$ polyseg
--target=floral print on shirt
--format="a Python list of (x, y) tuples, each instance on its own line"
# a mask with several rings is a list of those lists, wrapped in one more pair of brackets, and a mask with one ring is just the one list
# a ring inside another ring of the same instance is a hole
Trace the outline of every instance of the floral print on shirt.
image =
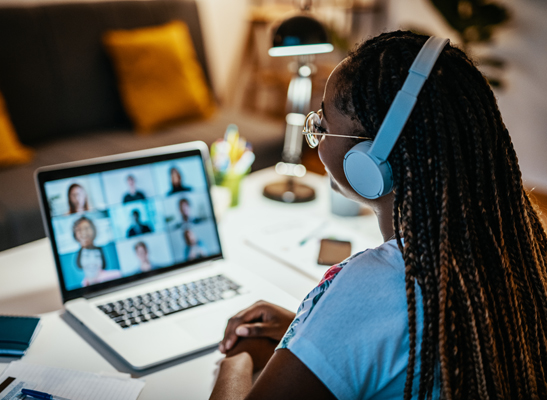
[(355, 257), (363, 253), (362, 251), (351, 256), (338, 264), (334, 265), (327, 270), (319, 284), (304, 298), (297, 311), (295, 318), (290, 325), (287, 331), (282, 339), (276, 349), (287, 348), (290, 342), (295, 335), (299, 325), (307, 319), (320, 299), (332, 283), (334, 279), (343, 268), (345, 266)]

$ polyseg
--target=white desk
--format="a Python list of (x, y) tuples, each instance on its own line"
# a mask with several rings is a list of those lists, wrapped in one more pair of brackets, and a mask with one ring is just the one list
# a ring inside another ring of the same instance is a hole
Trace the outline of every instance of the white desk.
[[(210, 350), (195, 356), (187, 357), (147, 371), (144, 375), (135, 373), (84, 330), (69, 316), (63, 313), (53, 259), (47, 238), (0, 253), (0, 313), (23, 314), (42, 313), (48, 310), (57, 310), (42, 315), (42, 326), (41, 331), (23, 359), (30, 362), (86, 371), (115, 371), (130, 372), (135, 376), (142, 376), (147, 382), (139, 399), (207, 399), (211, 391), (217, 362), (223, 357), (217, 350)], [(219, 223), (225, 256), (279, 287), (298, 299), (303, 298), (318, 282), (244, 244), (244, 240), (250, 230), (273, 221), (281, 215), (301, 215), (304, 211), (316, 213), (323, 216), (328, 215), (329, 205), (328, 188), (325, 178), (314, 174), (309, 174), (303, 179), (316, 189), (317, 200), (310, 203), (288, 205), (274, 202), (261, 196), (263, 185), (279, 178), (269, 169), (251, 174), (242, 184), (240, 206), (223, 213)], [(0, 359), (0, 374), (4, 369), (10, 359)], [(370, 230), (375, 223), (373, 218), (367, 221)], [(348, 219), (349, 224), (355, 223)]]

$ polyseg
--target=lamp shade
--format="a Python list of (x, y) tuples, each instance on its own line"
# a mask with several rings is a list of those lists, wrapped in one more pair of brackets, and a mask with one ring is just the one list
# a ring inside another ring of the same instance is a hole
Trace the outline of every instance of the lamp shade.
[(285, 20), (278, 26), (273, 35), (273, 46), (268, 52), (271, 57), (304, 55), (326, 53), (333, 51), (333, 46), (329, 42), (327, 32), (321, 23), (312, 17), (304, 15), (298, 15)]

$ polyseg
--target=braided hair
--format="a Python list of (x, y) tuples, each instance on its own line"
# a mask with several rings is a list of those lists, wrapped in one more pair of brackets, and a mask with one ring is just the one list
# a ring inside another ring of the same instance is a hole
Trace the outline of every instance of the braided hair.
[[(421, 92), (415, 107), (389, 158), (393, 171), (394, 185), (393, 221), (398, 245), (404, 259), (410, 347), (404, 398), (411, 399), (416, 365), (420, 363), (418, 399), (432, 398), (435, 384), (440, 385), (442, 399), (547, 399), (547, 236), (532, 203), (524, 189), (514, 148), (489, 85), (467, 56), (458, 48), (448, 45), (443, 50)], [(428, 37), (408, 32), (399, 31), (383, 34), (361, 44), (347, 57), (341, 71), (334, 104), (341, 112), (359, 121), (368, 137), (374, 137), (397, 92), (401, 88), (412, 62)], [(422, 344), (417, 355), (416, 283), (421, 287), (424, 312)]]

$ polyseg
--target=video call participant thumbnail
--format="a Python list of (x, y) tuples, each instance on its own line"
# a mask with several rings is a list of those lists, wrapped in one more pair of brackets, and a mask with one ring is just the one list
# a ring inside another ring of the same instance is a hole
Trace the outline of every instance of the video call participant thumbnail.
[(180, 213), (182, 222), (181, 225), (183, 226), (187, 226), (191, 224), (197, 224), (205, 220), (207, 218), (193, 215), (192, 207), (189, 199), (185, 198), (181, 198), (178, 203)]
[(137, 189), (136, 184), (136, 179), (132, 174), (128, 175), (126, 179), (128, 188), (128, 192), (124, 195), (123, 199), (123, 203), (126, 203), (139, 200), (145, 200), (146, 198), (145, 194), (141, 191)]
[(132, 211), (132, 223), (127, 232), (127, 237), (130, 237), (139, 235), (152, 232), (152, 229), (147, 225), (141, 222), (140, 218), (140, 214), (139, 210), (136, 209)]
[(68, 191), (68, 196), (69, 210), (68, 214), (72, 214), (84, 212), (89, 210), (87, 194), (84, 188), (78, 183), (73, 183), (75, 184), (70, 185)]
[(169, 195), (179, 192), (190, 191), (193, 189), (189, 187), (184, 185), (183, 180), (183, 176), (181, 172), (175, 167), (171, 167), (170, 171), (171, 189), (168, 194)]
[(148, 248), (145, 242), (139, 240), (134, 246), (135, 253), (140, 263), (140, 268), (141, 272), (146, 272), (150, 271), (154, 268), (151, 263), (149, 259), (149, 255)]
[(185, 252), (185, 258), (189, 261), (204, 257), (207, 255), (205, 250), (200, 240), (198, 239), (193, 231), (189, 229), (183, 230), (183, 235), (184, 241), (186, 245)]
[(73, 233), (75, 240), (79, 243), (81, 247), (76, 256), (76, 265), (84, 274), (84, 278), (82, 282), (82, 286), (87, 286), (108, 281), (113, 279), (117, 279), (121, 277), (121, 272), (118, 270), (106, 270), (107, 266), (106, 259), (102, 248), (95, 245), (94, 243), (97, 233), (96, 227), (91, 219), (84, 216), (75, 221), (73, 227)]

